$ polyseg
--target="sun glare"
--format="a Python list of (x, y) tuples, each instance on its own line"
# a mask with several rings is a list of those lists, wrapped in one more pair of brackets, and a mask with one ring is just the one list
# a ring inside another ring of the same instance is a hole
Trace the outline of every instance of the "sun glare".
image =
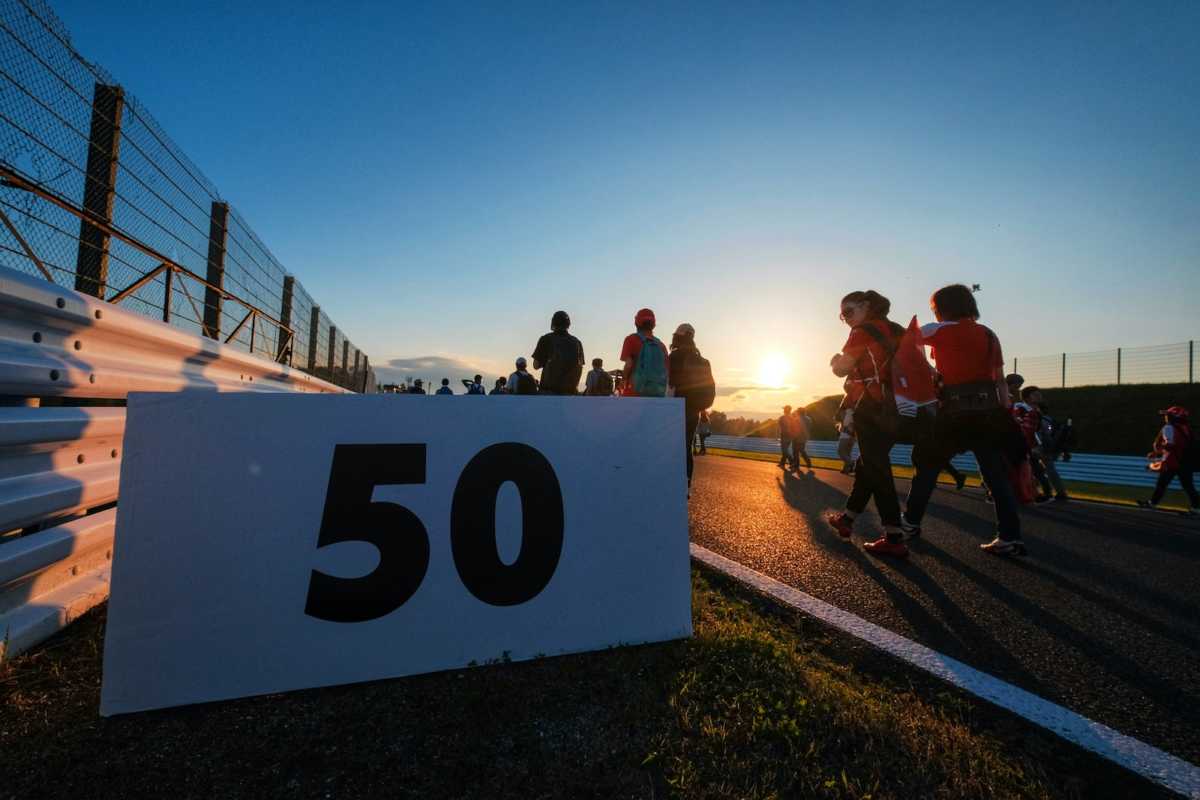
[(783, 385), (784, 381), (790, 370), (790, 364), (782, 354), (772, 353), (764, 357), (760, 363), (757, 378), (758, 383), (771, 387), (779, 387)]

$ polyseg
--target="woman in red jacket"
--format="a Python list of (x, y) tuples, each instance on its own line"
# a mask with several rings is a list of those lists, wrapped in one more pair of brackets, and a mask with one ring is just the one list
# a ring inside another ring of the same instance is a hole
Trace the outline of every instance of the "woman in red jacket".
[(899, 505), (891, 469), (890, 452), (896, 440), (894, 426), (887, 424), (887, 416), (897, 417), (892, 391), (890, 363), (904, 329), (887, 319), (891, 301), (873, 290), (852, 292), (842, 299), (840, 318), (852, 329), (842, 352), (832, 357), (830, 364), (834, 375), (846, 378), (846, 396), (843, 405), (852, 410), (860, 454), (854, 476), (853, 488), (842, 512), (827, 515), (826, 520), (842, 538), (850, 539), (855, 517), (863, 512), (873, 495), (884, 529), (884, 535), (876, 540), (864, 543), (864, 549), (872, 553), (906, 557)]
[(1150, 501), (1139, 500), (1138, 505), (1144, 508), (1156, 508), (1172, 480), (1177, 476), (1190, 501), (1189, 515), (1196, 515), (1200, 509), (1200, 498), (1194, 485), (1193, 476), (1196, 464), (1192, 463), (1195, 454), (1194, 435), (1189, 423), (1189, 411), (1181, 406), (1173, 406), (1160, 412), (1164, 419), (1164, 425), (1156, 438), (1150, 456), (1158, 461), (1158, 480)]
[[(1005, 442), (1011, 428), (1008, 409), (1009, 395), (1003, 372), (1004, 361), (999, 340), (991, 330), (978, 323), (979, 311), (972, 291), (962, 284), (945, 286), (933, 294), (930, 303), (937, 322), (922, 327), (924, 344), (931, 346), (934, 363), (943, 380), (938, 436), (945, 458), (968, 449), (974, 453), (983, 479), (992, 492), (997, 519), (997, 537), (980, 547), (995, 555), (1026, 555), (1026, 549), (1022, 541), (1017, 501), (1008, 478), (1004, 454)], [(936, 482), (937, 470), (926, 470), (915, 475), (904, 518), (905, 526), (917, 531)]]

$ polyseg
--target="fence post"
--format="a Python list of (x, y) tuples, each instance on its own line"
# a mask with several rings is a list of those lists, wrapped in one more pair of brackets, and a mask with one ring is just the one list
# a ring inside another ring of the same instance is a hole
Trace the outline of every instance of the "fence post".
[(203, 327), (205, 336), (219, 340), (223, 292), (223, 286), (227, 232), (228, 204), (216, 201), (212, 201), (210, 213), (210, 229), (206, 280), (212, 286), (206, 286)]
[(367, 393), (367, 387), (370, 375), (369, 356), (364, 355), (363, 360), (363, 365), (361, 393)]
[(1194, 340), (1189, 340), (1188, 345), (1188, 382), (1193, 384), (1194, 372)]
[(1014, 356), (1013, 370), (1014, 374), (1019, 372), (1018, 367), (1018, 361), (1017, 357)]
[(327, 373), (325, 379), (333, 382), (334, 367), (335, 361), (335, 350), (336, 326), (330, 325), (328, 334)]
[[(124, 101), (124, 92), (121, 87), (96, 83), (94, 90), (82, 208), (90, 214), (111, 225), (114, 202), (120, 140), (120, 130)], [(76, 267), (75, 286), (77, 291), (104, 299), (107, 280), (110, 239), (109, 235), (86, 220), (81, 218)]]
[(1062, 387), (1065, 388), (1066, 380), (1066, 355), (1065, 351), (1062, 355), (1062, 362), (1061, 371), (1062, 375), (1061, 382)]
[(348, 368), (349, 343), (348, 339), (343, 339), (342, 360), (340, 374), (341, 385), (347, 388), (345, 384), (349, 383), (347, 374)]
[(173, 281), (174, 269), (169, 267), (165, 270), (164, 277), (164, 299), (162, 313), (162, 318), (164, 323), (169, 323), (171, 314), (172, 287)]
[(360, 349), (356, 348), (355, 350), (354, 367), (349, 380), (350, 385), (346, 388), (353, 388), (353, 386), (357, 384), (357, 379), (359, 372), (362, 354)]
[(1122, 348), (1118, 347), (1116, 353), (1117, 353), (1116, 364), (1116, 381), (1117, 385), (1121, 385), (1122, 361)]
[[(290, 366), (292, 360), (291, 356), (294, 346), (294, 333), (286, 333), (283, 328), (292, 329), (292, 307), (295, 277), (287, 274), (284, 278), (282, 289), (282, 297), (280, 314), (281, 328), (277, 330), (277, 344), (276, 363), (282, 363), (286, 354), (287, 359), (286, 363)], [(285, 342), (284, 335), (289, 336)]]
[(316, 373), (317, 344), (319, 333), (319, 323), (320, 307), (314, 304), (311, 308), (311, 313), (309, 335), (308, 358), (307, 373), (315, 375)]

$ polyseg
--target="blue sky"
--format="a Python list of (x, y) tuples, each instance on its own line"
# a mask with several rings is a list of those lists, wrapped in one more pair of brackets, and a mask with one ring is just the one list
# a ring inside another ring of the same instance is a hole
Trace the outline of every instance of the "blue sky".
[[(873, 287), (892, 298), (896, 319), (927, 318), (929, 292), (951, 281), (982, 283), (981, 308), (1011, 356), (1200, 339), (1196, 308), (1200, 293), (1200, 5), (1194, 3), (966, 4), (434, 4), (156, 3), (127, 0), (118, 4), (54, 2), (81, 53), (103, 64), (139, 98), (374, 363), (427, 364), (432, 369), (507, 373), (514, 356), (529, 353), (556, 308), (568, 309), (587, 353), (613, 365), (637, 307), (654, 307), (664, 333), (687, 320), (726, 389), (718, 407), (755, 412), (839, 389), (826, 364), (846, 335), (836, 317), (842, 293)], [(755, 389), (772, 354), (790, 364), (780, 392)]]

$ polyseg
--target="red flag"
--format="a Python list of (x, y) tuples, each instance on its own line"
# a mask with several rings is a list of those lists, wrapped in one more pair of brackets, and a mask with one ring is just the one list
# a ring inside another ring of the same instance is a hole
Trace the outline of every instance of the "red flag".
[(894, 393), (920, 405), (937, 398), (932, 369), (926, 358), (920, 328), (914, 315), (899, 343), (894, 359)]

